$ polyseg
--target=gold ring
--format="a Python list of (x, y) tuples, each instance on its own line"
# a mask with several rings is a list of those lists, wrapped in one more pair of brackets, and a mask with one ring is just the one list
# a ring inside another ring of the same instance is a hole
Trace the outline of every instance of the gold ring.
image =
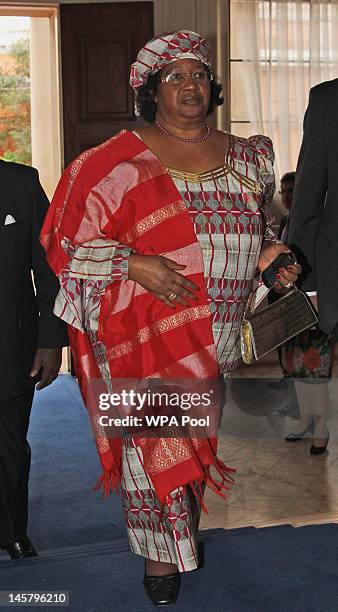
[(172, 301), (176, 300), (177, 296), (178, 295), (174, 292), (173, 292), (169, 294), (168, 297), (169, 300)]

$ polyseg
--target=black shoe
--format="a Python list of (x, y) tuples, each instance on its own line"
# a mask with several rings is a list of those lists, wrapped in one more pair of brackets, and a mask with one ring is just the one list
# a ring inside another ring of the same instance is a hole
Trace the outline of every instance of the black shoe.
[(301, 432), (297, 433), (290, 432), (290, 434), (289, 435), (285, 437), (285, 441), (291, 442), (302, 441), (307, 433), (313, 433), (314, 431), (314, 425), (313, 421), (312, 421), (308, 428)]
[(39, 556), (29, 538), (26, 535), (19, 540), (8, 545), (1, 547), (2, 549), (6, 551), (12, 559), (20, 559)]
[(319, 455), (323, 454), (326, 450), (329, 440), (329, 435), (326, 439), (325, 445), (319, 447), (312, 444), (310, 448), (310, 454), (315, 455)]
[(157, 606), (164, 606), (173, 604), (176, 602), (180, 588), (180, 576), (179, 572), (172, 574), (161, 576), (148, 576), (145, 571), (143, 583), (146, 591), (153, 604)]

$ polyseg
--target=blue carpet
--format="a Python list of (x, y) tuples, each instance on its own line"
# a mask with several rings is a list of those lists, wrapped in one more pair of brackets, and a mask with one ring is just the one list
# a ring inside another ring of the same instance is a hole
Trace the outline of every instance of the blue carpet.
[[(205, 542), (205, 565), (203, 569), (185, 574), (182, 578), (182, 586), (179, 601), (174, 608), (178, 612), (223, 612), (338, 612), (338, 525), (320, 525), (294, 529), (289, 526), (261, 529), (213, 530), (201, 535)], [(115, 541), (100, 545), (91, 545), (42, 555), (39, 559), (27, 560), (17, 563), (6, 561), (1, 564), (0, 589), (49, 590), (70, 590), (70, 611), (75, 612), (149, 612), (155, 609), (144, 594), (142, 583), (143, 559), (126, 551), (123, 544), (117, 545)]]
[(71, 376), (61, 375), (51, 386), (40, 392), (35, 393), (29, 432), (29, 439), (32, 449), (32, 463), (30, 479), (30, 490), (29, 533), (38, 550), (80, 544), (85, 544), (126, 537), (119, 496), (114, 494), (104, 499), (100, 493), (92, 490), (101, 470), (89, 421), (76, 382)]

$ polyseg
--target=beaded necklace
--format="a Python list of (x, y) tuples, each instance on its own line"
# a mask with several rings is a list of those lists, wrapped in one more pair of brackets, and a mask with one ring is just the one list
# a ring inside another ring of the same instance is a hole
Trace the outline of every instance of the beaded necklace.
[(167, 130), (157, 121), (155, 121), (156, 126), (165, 134), (170, 137), (176, 140), (183, 142), (192, 143), (196, 143), (204, 141), (211, 135), (211, 131), (210, 127), (206, 124), (206, 128), (207, 132), (203, 137), (197, 138), (186, 138), (178, 136)]

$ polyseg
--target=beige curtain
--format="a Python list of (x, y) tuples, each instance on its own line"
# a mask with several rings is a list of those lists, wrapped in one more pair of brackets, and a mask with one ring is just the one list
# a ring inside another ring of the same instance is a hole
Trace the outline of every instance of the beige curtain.
[(277, 178), (284, 173), (295, 169), (302, 136), (302, 125), (310, 87), (322, 81), (338, 77), (338, 0), (289, 1), (285, 0), (231, 0), (231, 106), (232, 132), (246, 136), (256, 133), (264, 133), (271, 137), (274, 143), (276, 158), (276, 172)]

